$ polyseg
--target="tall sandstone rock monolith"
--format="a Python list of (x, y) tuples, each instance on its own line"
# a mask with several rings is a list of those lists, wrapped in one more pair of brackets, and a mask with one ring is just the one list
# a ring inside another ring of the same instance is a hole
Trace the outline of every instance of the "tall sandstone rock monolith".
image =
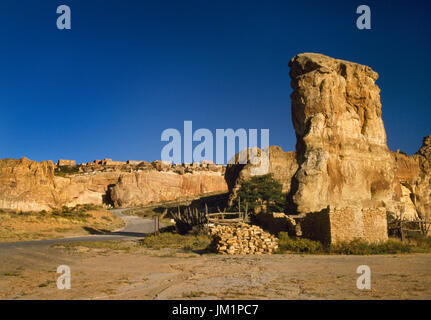
[(290, 62), (293, 93), (292, 94), (292, 118), (297, 138), (297, 156), (299, 169), (295, 175), (296, 187), (293, 197), (298, 213), (317, 212), (330, 206), (338, 207), (355, 206), (362, 208), (387, 207), (393, 205), (394, 200), (398, 200), (395, 191), (394, 162), (386, 143), (386, 134), (381, 116), (380, 90), (375, 82), (379, 76), (370, 67), (328, 57), (320, 54), (306, 53), (295, 56)]
[(399, 211), (401, 192), (396, 193), (397, 183), (395, 175), (395, 163), (387, 145), (385, 128), (381, 117), (382, 107), (380, 100), (380, 90), (375, 83), (379, 76), (370, 67), (313, 53), (304, 53), (296, 56), (289, 62), (292, 89), (292, 119), (297, 138), (296, 153), (299, 168), (292, 181), (292, 200), (298, 213), (308, 213), (303, 230), (305, 236), (329, 242), (348, 241), (358, 238), (374, 242), (387, 240), (387, 212)]

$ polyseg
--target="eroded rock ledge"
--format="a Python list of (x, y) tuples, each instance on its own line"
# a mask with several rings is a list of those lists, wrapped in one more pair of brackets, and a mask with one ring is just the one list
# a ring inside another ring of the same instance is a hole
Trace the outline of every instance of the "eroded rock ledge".
[(72, 174), (56, 175), (56, 167), (52, 161), (35, 162), (25, 158), (17, 160), (9, 159), (0, 160), (0, 208), (27, 211), (49, 210), (63, 206), (74, 206), (78, 204), (113, 205), (119, 207), (129, 207), (172, 200), (192, 198), (204, 194), (220, 192), (227, 192), (227, 185), (224, 178), (224, 168), (215, 166), (201, 166), (195, 165), (175, 166), (164, 164), (159, 161), (139, 165), (125, 166), (84, 166)]

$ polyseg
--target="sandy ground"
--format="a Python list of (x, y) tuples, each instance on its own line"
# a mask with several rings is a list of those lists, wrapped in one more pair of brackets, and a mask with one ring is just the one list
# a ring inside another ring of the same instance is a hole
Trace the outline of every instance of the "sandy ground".
[[(85, 247), (65, 248), (39, 245), (19, 248), (7, 247), (0, 248), (0, 299), (7, 299), (431, 299), (431, 254), (363, 256), (293, 255), (225, 256), (210, 254), (180, 253), (167, 250), (157, 251), (136, 247), (129, 251), (121, 251), (97, 249), (89, 249)], [(371, 269), (371, 290), (359, 290), (356, 286), (356, 270), (359, 265), (368, 265)], [(68, 290), (58, 290), (56, 285), (57, 277), (56, 269), (60, 265), (68, 265), (71, 269), (71, 278), (72, 288)]]

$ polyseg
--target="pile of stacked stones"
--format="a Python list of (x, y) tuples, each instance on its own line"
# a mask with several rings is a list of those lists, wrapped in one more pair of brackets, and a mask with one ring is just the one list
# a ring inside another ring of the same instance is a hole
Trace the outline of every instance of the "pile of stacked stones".
[(278, 239), (272, 235), (263, 231), (260, 227), (250, 225), (243, 223), (228, 225), (216, 225), (210, 227), (210, 233), (212, 237), (212, 241), (209, 247), (210, 250), (217, 253), (234, 255), (235, 254), (256, 254), (273, 253), (278, 247)]

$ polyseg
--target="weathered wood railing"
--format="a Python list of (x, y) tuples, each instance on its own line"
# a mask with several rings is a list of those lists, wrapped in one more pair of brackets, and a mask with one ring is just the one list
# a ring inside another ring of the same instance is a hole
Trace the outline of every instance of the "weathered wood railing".
[(247, 221), (247, 216), (245, 212), (224, 212), (222, 213), (216, 213), (208, 214), (208, 219), (209, 223), (218, 224), (229, 224), (243, 222)]
[(389, 231), (393, 233), (398, 234), (402, 241), (409, 237), (413, 234), (419, 234), (425, 236), (429, 235), (431, 227), (431, 222), (423, 219), (419, 219), (411, 220), (403, 219), (402, 214), (401, 217), (391, 222), (388, 226)]
[[(222, 211), (217, 207), (218, 213), (209, 213), (208, 207), (205, 203), (205, 211), (202, 211), (196, 208), (186, 207), (182, 211), (178, 205), (177, 211), (171, 211), (171, 215), (175, 221), (177, 229), (182, 233), (184, 233), (191, 229), (195, 226), (206, 227), (210, 224), (218, 224), (225, 225), (249, 221), (248, 210), (248, 204), (245, 205), (245, 211), (231, 212), (226, 212), (226, 208)], [(239, 209), (241, 209), (240, 202), (239, 203)]]

